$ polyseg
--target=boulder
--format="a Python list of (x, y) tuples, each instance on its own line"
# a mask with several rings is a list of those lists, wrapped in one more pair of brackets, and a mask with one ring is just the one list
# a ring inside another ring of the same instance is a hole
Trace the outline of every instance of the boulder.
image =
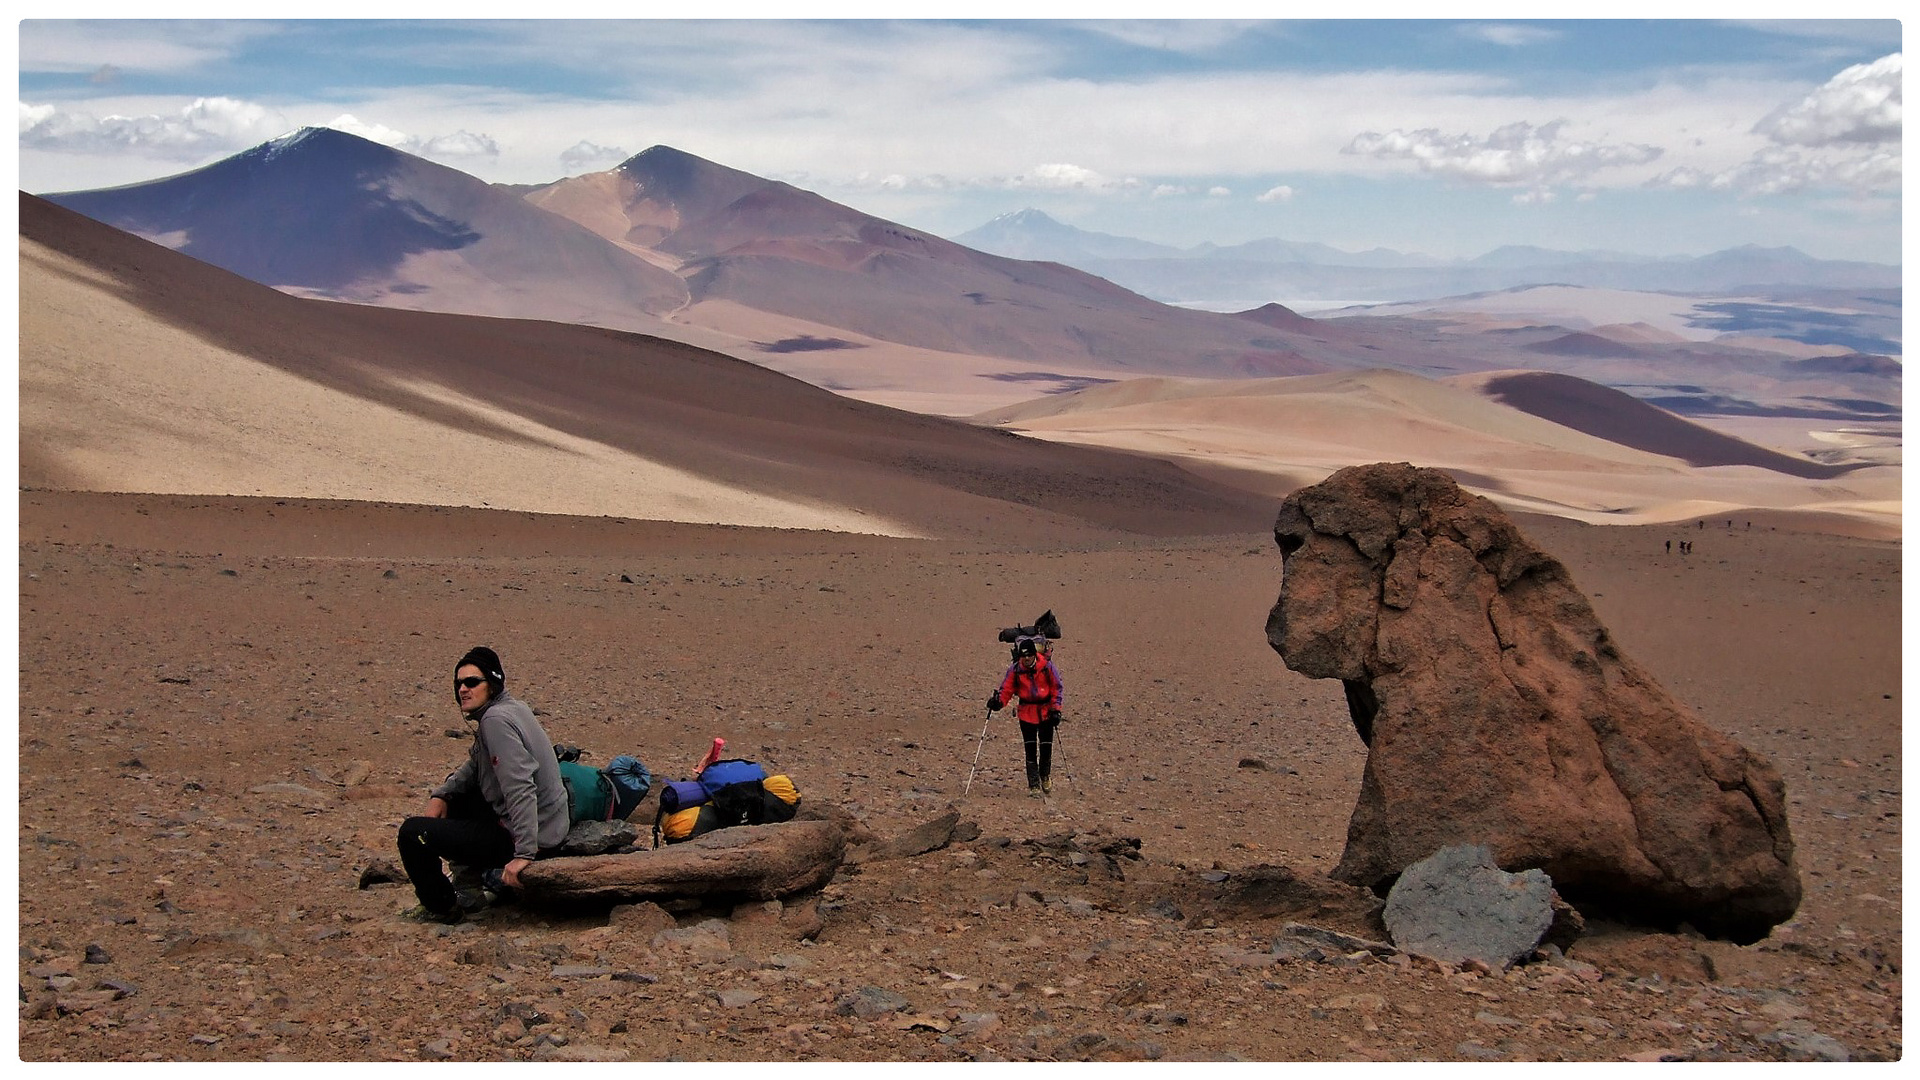
[(1403, 871), (1388, 894), (1383, 919), (1394, 944), (1405, 951), (1453, 965), (1472, 958), (1502, 971), (1534, 951), (1554, 921), (1552, 882), (1537, 869), (1510, 875), (1494, 865), (1490, 850), (1481, 844), (1446, 847)]
[(1669, 926), (1685, 920), (1707, 934), (1751, 943), (1794, 913), (1801, 895), (1780, 776), (1767, 761), (1702, 723), (1620, 650), (1562, 564), (1535, 547), (1491, 501), (1462, 491), (1447, 474), (1402, 463), (1350, 467), (1285, 499), (1274, 526), (1284, 563), (1283, 587), (1266, 623), (1268, 639), (1290, 668), (1310, 676), (1342, 679), (1351, 717), (1369, 751), (1343, 857), (1331, 876), (1384, 893), (1409, 865), (1448, 845), (1486, 843), (1501, 868), (1541, 868), (1570, 902), (1598, 906), (1619, 918)]
[(777, 824), (722, 829), (679, 844), (627, 854), (542, 859), (522, 870), (520, 875), (528, 901), (603, 901), (615, 903), (687, 898), (770, 900), (824, 886), (840, 866), (846, 843), (837, 826), (825, 821), (794, 821)]

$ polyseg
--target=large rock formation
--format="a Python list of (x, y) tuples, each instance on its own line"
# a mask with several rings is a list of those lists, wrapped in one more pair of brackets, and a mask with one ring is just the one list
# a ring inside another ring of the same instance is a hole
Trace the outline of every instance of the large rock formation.
[(794, 821), (774, 825), (744, 826), (719, 830), (680, 844), (627, 854), (540, 860), (520, 871), (530, 901), (633, 903), (637, 901), (688, 898), (776, 899), (824, 886), (841, 865), (846, 843), (840, 828), (828, 821)]
[(1446, 474), (1400, 463), (1350, 467), (1285, 499), (1274, 529), (1284, 560), (1284, 586), (1267, 622), (1268, 639), (1289, 667), (1306, 675), (1344, 680), (1352, 719), (1369, 752), (1343, 858), (1332, 876), (1384, 892), (1403, 869), (1448, 845), (1487, 844), (1501, 868), (1542, 868), (1568, 900), (1657, 925), (1688, 921), (1707, 934), (1751, 942), (1792, 915), (1801, 897), (1781, 780), (1768, 762), (1703, 724), (1619, 651), (1561, 564), (1531, 544), (1496, 505), (1461, 490)]

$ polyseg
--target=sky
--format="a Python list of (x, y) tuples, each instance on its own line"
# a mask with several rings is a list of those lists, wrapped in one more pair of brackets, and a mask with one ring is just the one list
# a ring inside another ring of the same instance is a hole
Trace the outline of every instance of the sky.
[[(1468, 258), (1507, 244), (1677, 257), (1745, 245), (1792, 246), (1819, 258), (1901, 262), (1901, 26), (1891, 19), (1768, 21), (1405, 21), (1103, 20), (325, 21), (28, 19), (18, 23), (19, 187), (37, 193), (126, 184), (189, 171), (304, 125), (331, 125), (500, 183), (538, 183), (609, 168), (652, 145), (667, 145), (946, 237), (1031, 207), (1081, 228), (1185, 247), (1272, 238)], [(1893, 5), (1841, 5), (1823, 8), (1886, 15)]]

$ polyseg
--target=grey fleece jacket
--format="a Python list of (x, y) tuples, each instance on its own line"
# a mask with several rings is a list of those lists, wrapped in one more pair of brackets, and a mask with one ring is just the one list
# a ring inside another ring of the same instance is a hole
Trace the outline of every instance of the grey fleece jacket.
[(569, 801), (550, 739), (527, 705), (503, 691), (479, 709), (477, 734), (468, 759), (431, 793), (435, 797), (471, 792), (476, 786), (513, 837), (515, 859), (535, 859), (540, 851), (561, 845), (569, 830)]

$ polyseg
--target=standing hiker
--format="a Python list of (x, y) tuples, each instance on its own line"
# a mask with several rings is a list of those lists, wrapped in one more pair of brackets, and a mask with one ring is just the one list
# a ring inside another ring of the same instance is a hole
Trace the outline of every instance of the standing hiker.
[(1013, 646), (1014, 661), (987, 704), (989, 712), (996, 712), (1010, 702), (1017, 703), (1017, 716), (1022, 735), (1029, 792), (1042, 794), (1052, 792), (1050, 769), (1055, 728), (1062, 722), (1063, 687), (1057, 669), (1049, 656), (1043, 661), (1039, 655), (1042, 638), (1023, 636)]
[(442, 858), (476, 871), (500, 868), (503, 885), (519, 888), (519, 872), (546, 851), (560, 846), (569, 831), (569, 802), (551, 741), (528, 705), (506, 693), (501, 662), (492, 648), (474, 647), (458, 661), (454, 674), (454, 697), (459, 710), (476, 725), (468, 759), (431, 793), (425, 814), (408, 818), (401, 826), (398, 839), (399, 855), (421, 903), (406, 913), (409, 918), (457, 924), (464, 916), (463, 910), (484, 904), (459, 895), (441, 868)]

